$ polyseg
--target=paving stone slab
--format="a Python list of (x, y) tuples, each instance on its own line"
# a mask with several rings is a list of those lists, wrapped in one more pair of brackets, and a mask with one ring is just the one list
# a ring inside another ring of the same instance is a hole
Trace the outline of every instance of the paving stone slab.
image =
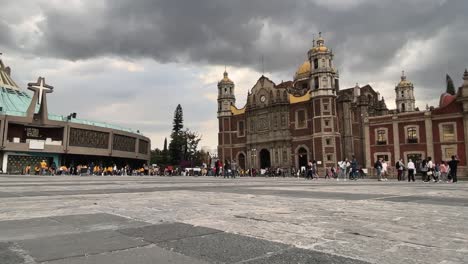
[(110, 214), (102, 213), (97, 213), (95, 214), (85, 214), (58, 216), (18, 220), (0, 221), (0, 241), (12, 241), (29, 239), (59, 235), (76, 233), (90, 231), (109, 229), (114, 229), (136, 227), (148, 225), (148, 223), (134, 220)]
[(59, 235), (60, 234), (64, 234), (75, 233), (79, 231), (79, 230), (73, 227), (53, 220), (49, 218), (32, 218), (32, 219), (0, 221), (0, 241), (13, 241), (18, 240), (31, 239), (39, 237)]
[(195, 264), (210, 264), (207, 262), (189, 257), (173, 252), (154, 246), (155, 247), (136, 248), (122, 251), (118, 251), (102, 254), (79, 257), (68, 258), (54, 261), (47, 262), (47, 264), (124, 264)]
[(0, 242), (0, 263), (5, 264), (20, 264), (24, 263), (24, 259), (16, 253), (11, 250), (10, 249), (11, 243), (4, 243)]
[(19, 197), (21, 196), (13, 193), (7, 192), (0, 192), (0, 198), (8, 198), (15, 197)]
[(159, 246), (169, 250), (200, 259), (213, 262), (232, 263), (248, 260), (257, 257), (282, 251), (291, 247), (287, 245), (235, 234), (225, 233), (218, 233), (204, 236), (187, 238), (173, 241), (167, 241), (156, 243)]
[(278, 254), (275, 254), (261, 258), (251, 260), (243, 263), (250, 264), (287, 264), (291, 263), (298, 264), (310, 264), (314, 263), (321, 264), (368, 264), (369, 262), (362, 261), (335, 255), (325, 253), (316, 251), (294, 248), (295, 249), (290, 249)]
[(98, 213), (94, 214), (82, 214), (74, 215), (56, 216), (50, 217), (55, 221), (78, 228), (83, 231), (89, 231), (107, 229), (116, 229), (123, 228), (138, 227), (142, 226), (149, 225), (149, 223), (138, 221), (123, 217), (115, 215), (104, 213)]
[(41, 238), (21, 241), (18, 242), (21, 248), (25, 249), (37, 262), (61, 259), (70, 257), (101, 253), (138, 247), (148, 245), (147, 242), (128, 237), (114, 231), (104, 230), (106, 231), (99, 231), (76, 234), (63, 235), (50, 237), (46, 239)]
[(195, 226), (187, 224), (181, 223), (165, 223), (161, 224), (148, 226), (137, 228), (132, 228), (117, 230), (121, 233), (125, 235), (137, 238), (142, 238), (146, 241), (154, 243), (158, 242), (174, 240), (205, 235), (218, 233), (223, 231), (204, 227)]

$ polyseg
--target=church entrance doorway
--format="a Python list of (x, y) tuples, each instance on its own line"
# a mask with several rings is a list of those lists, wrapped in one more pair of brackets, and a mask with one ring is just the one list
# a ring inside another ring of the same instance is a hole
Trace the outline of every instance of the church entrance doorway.
[(238, 157), (238, 164), (241, 169), (245, 170), (245, 155), (242, 153), (240, 153)]
[(266, 149), (262, 149), (260, 152), (260, 165), (261, 169), (271, 168), (270, 152)]
[(308, 161), (308, 154), (306, 149), (302, 147), (298, 150), (298, 162), (299, 168), (297, 169), (301, 169), (303, 167), (307, 167)]

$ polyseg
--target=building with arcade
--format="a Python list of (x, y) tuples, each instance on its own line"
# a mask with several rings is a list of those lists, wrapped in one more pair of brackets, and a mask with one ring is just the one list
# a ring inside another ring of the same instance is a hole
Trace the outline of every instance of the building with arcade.
[(47, 96), (52, 94), (54, 88), (46, 83), (45, 78), (40, 77), (37, 82), (28, 84), (28, 90), (20, 88), (12, 77), (11, 69), (0, 60), (0, 131), (1, 136), (0, 155), (1, 172), (6, 173), (22, 173), (26, 166), (34, 166), (43, 160), (50, 164), (54, 161), (57, 166), (64, 165), (68, 166), (73, 165), (95, 163), (109, 166), (115, 164), (121, 166), (128, 165), (139, 168), (142, 164), (150, 162), (150, 139), (144, 136), (140, 132), (110, 124), (85, 120), (77, 118), (76, 113), (65, 116), (49, 114), (47, 104)]

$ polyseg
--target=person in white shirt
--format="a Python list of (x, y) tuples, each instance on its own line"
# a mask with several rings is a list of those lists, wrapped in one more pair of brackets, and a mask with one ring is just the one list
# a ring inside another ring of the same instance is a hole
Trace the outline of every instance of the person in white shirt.
[(384, 160), (382, 163), (382, 170), (381, 172), (382, 180), (387, 181), (388, 181), (387, 174), (388, 176), (387, 167), (388, 169), (388, 165), (387, 161)]
[(428, 161), (427, 166), (428, 170), (427, 174), (428, 176), (427, 180), (429, 181), (432, 176), (434, 178), (431, 180), (435, 182), (434, 168), (434, 164), (431, 157), (428, 157)]
[(344, 160), (339, 162), (338, 165), (340, 170), (339, 175), (339, 177), (337, 179), (338, 181), (340, 177), (341, 178), (345, 181), (347, 180), (347, 167), (351, 166), (347, 158)]
[(414, 174), (415, 170), (415, 165), (410, 158), (407, 165), (408, 173), (408, 181), (409, 183), (412, 179), (412, 181), (415, 182)]

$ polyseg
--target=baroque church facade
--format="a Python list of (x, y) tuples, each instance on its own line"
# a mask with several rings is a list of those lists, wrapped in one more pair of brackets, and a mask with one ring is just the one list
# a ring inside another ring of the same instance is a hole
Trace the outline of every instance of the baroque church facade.
[[(293, 80), (276, 84), (264, 75), (260, 77), (248, 94), (244, 108), (236, 108), (235, 85), (225, 71), (223, 79), (218, 82), (218, 119), (219, 123), (218, 144), (218, 158), (223, 161), (235, 162), (242, 168), (288, 168), (292, 167), (299, 168), (306, 165), (309, 160), (316, 160), (320, 168), (335, 166), (339, 160), (355, 156), (361, 165), (370, 168), (377, 157), (386, 157), (390, 163), (401, 153), (396, 150), (401, 145), (391, 144), (377, 145), (376, 137), (388, 137), (400, 133), (387, 127), (389, 122), (395, 122), (400, 116), (423, 115), (427, 113), (415, 108), (414, 88), (403, 72), (400, 83), (395, 87), (397, 109), (389, 111), (383, 97), (369, 85), (340, 89), (338, 72), (333, 63), (334, 53), (325, 44), (324, 38), (320, 36), (307, 53), (307, 58), (295, 73)], [(384, 124), (387, 134), (383, 135), (380, 129), (374, 127), (375, 122)], [(417, 156), (423, 158), (434, 152), (424, 151), (424, 155)], [(418, 136), (422, 137), (422, 125), (418, 130)], [(403, 137), (407, 134), (402, 125)], [(417, 144), (429, 144), (420, 140)], [(405, 122), (409, 121), (404, 118), (399, 118)], [(464, 132), (468, 132), (467, 125)], [(380, 156), (383, 152), (387, 156)], [(386, 147), (385, 152), (381, 147)], [(462, 166), (467, 162), (463, 161)]]

